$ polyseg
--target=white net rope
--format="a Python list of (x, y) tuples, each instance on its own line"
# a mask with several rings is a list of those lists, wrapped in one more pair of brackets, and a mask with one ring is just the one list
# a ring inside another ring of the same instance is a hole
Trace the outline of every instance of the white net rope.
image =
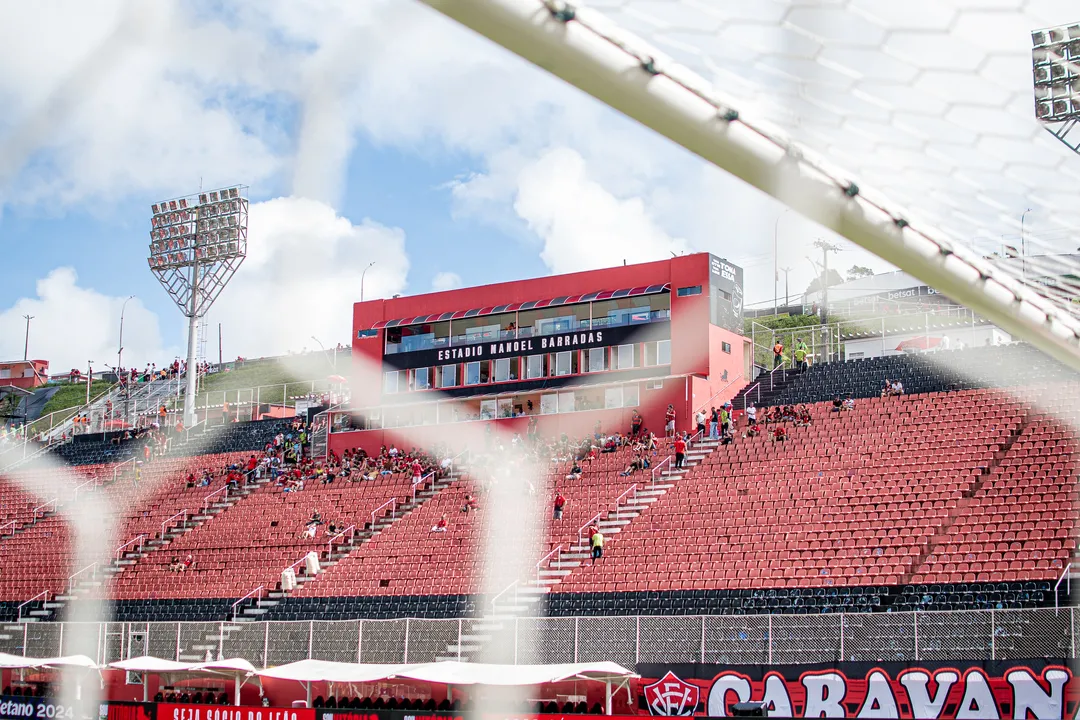
[[(927, 0), (893, 3), (870, 0), (763, 0), (751, 3), (722, 0), (469, 0), (465, 12), (439, 0), (424, 1), (611, 103), (611, 99), (589, 87), (588, 67), (577, 73), (559, 67), (557, 42), (578, 60), (591, 53), (600, 68), (605, 62), (603, 45), (632, 57), (648, 75), (670, 81), (716, 108), (717, 124), (749, 127), (768, 158), (770, 146), (798, 166), (798, 172), (840, 189), (867, 211), (891, 220), (904, 232), (894, 234), (909, 257), (938, 255), (936, 261), (955, 278), (954, 291), (969, 282), (1005, 308), (1025, 306), (1018, 314), (1026, 327), (1044, 329), (1077, 345), (1080, 289), (1080, 204), (1080, 157), (1036, 121), (1032, 85), (1032, 30), (1080, 20), (1080, 5), (1036, 0)], [(501, 32), (497, 26), (513, 13), (547, 32), (547, 39)], [(585, 52), (582, 34), (603, 41)], [(646, 109), (630, 113), (656, 128)], [(771, 194), (795, 207), (800, 202), (770, 189)], [(726, 142), (727, 127), (715, 128), (720, 145)], [(562, 38), (552, 29), (557, 22), (567, 30)], [(907, 269), (902, 255), (887, 258)], [(668, 99), (655, 91), (657, 106)]]

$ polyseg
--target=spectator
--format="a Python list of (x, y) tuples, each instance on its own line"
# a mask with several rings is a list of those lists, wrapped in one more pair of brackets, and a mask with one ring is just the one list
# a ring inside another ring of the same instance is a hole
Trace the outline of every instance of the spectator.
[(777, 423), (773, 431), (773, 438), (774, 442), (782, 441), (786, 440), (786, 430), (783, 424)]
[(665, 432), (667, 437), (673, 437), (675, 434), (675, 424), (676, 414), (672, 403), (667, 406), (665, 414)]
[(469, 494), (464, 495), (464, 503), (462, 507), (462, 512), (467, 514), (471, 511), (478, 509), (478, 504), (476, 500)]
[(696, 431), (704, 436), (706, 429), (706, 415), (700, 408), (695, 414), (694, 418), (696, 427)]
[(553, 520), (561, 520), (566, 500), (562, 494), (557, 491), (554, 499), (553, 510)]
[(751, 402), (745, 409), (747, 420), (747, 426), (751, 425), (756, 424), (757, 420), (757, 411), (756, 406)]
[(843, 409), (847, 411), (854, 410), (855, 406), (854, 400), (849, 393), (843, 401)]
[[(575, 461), (569, 473), (566, 477), (567, 480), (576, 481), (580, 479), (582, 474), (582, 470), (577, 461)], [(590, 450), (590, 453), (594, 453), (595, 447)]]
[(750, 437), (750, 438), (758, 436), (761, 432), (761, 427), (756, 421), (749, 425), (744, 435), (746, 437)]
[(185, 572), (193, 568), (195, 564), (194, 558), (192, 554), (188, 554), (184, 561), (181, 562), (178, 567), (178, 572)]
[(685, 460), (686, 442), (682, 437), (676, 437), (673, 445), (675, 456), (675, 468), (682, 468)]
[(843, 408), (843, 402), (838, 394), (833, 400), (831, 412), (840, 413)]
[(436, 533), (445, 533), (447, 530), (448, 522), (446, 514), (443, 514), (439, 520), (436, 525), (431, 528), (431, 532)]
[(721, 434), (728, 432), (731, 426), (731, 413), (730, 409), (731, 407), (730, 403), (725, 403), (721, 408), (719, 413), (720, 429)]
[(897, 380), (892, 383), (890, 395), (895, 396), (902, 396), (904, 393), (904, 389), (902, 381)]
[(604, 540), (604, 536), (597, 527), (594, 526), (590, 528), (591, 533), (590, 538), (592, 564), (595, 565), (595, 560), (602, 557)]
[(717, 439), (720, 431), (719, 420), (719, 412), (715, 406), (710, 409), (710, 439)]
[(631, 422), (631, 436), (636, 437), (641, 434), (643, 423), (643, 419), (636, 408), (633, 412)]

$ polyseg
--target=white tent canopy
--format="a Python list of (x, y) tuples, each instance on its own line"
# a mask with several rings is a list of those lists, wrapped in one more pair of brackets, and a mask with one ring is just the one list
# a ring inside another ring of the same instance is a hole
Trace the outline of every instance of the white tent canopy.
[(201, 663), (179, 662), (147, 656), (139, 656), (128, 660), (111, 663), (108, 667), (112, 669), (141, 673), (162, 674), (220, 675), (239, 676), (248, 676), (256, 674), (256, 669), (249, 661), (239, 658), (235, 658)]
[(396, 679), (406, 679), (457, 686), (477, 685), (528, 686), (571, 680), (590, 680), (602, 682), (619, 682), (639, 676), (613, 662), (580, 663), (549, 665), (509, 665), (455, 662), (446, 662), (411, 664), (358, 664), (311, 660), (304, 660), (257, 672), (258, 676), (303, 682), (371, 682)]
[(98, 667), (94, 661), (85, 655), (78, 655), (49, 658), (37, 658), (12, 655), (0, 652), (0, 668), (6, 669), (33, 668), (46, 668), (79, 667), (89, 670), (95, 669)]

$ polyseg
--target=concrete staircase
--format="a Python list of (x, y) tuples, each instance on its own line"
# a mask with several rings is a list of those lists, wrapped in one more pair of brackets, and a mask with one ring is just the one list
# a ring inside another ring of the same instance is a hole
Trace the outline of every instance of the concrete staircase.
[[(477, 658), (483, 651), (516, 647), (514, 636), (516, 618), (541, 616), (537, 611), (542, 599), (574, 571), (591, 561), (591, 552), (588, 539), (580, 537), (565, 550), (557, 549), (538, 563), (535, 576), (517, 581), (486, 604), (485, 614), (469, 623), (456, 644), (449, 644), (444, 654), (435, 659), (468, 661)], [(719, 441), (701, 440), (688, 449), (683, 470), (668, 466), (657, 474), (656, 481), (639, 483), (618, 499), (613, 510), (601, 514), (597, 526), (605, 537), (605, 548), (616, 542), (618, 534), (648, 507), (666, 494), (689, 469), (699, 464), (719, 445)], [(493, 662), (519, 662), (517, 657), (488, 657), (483, 660)]]
[(30, 610), (19, 619), (19, 623), (56, 620), (68, 603), (87, 596), (107, 584), (110, 580), (149, 555), (169, 546), (173, 541), (204, 524), (271, 482), (269, 476), (258, 479), (252, 479), (245, 485), (203, 508), (198, 508), (190, 514), (187, 519), (167, 530), (163, 537), (146, 539), (139, 543), (129, 542), (131, 550), (124, 546), (118, 549), (115, 557), (105, 564), (88, 566), (71, 577), (66, 591), (41, 604), (41, 606)]
[(415, 510), (421, 507), (438, 493), (448, 487), (464, 473), (463, 469), (455, 469), (446, 476), (432, 481), (430, 485), (422, 485), (417, 490), (415, 497), (397, 505), (392, 511), (376, 519), (374, 523), (357, 530), (347, 539), (342, 539), (341, 543), (336, 545), (327, 558), (320, 558), (320, 574), (316, 577), (303, 572), (304, 564), (299, 564), (296, 577), (297, 587), (294, 591), (287, 592), (278, 587), (265, 593), (264, 597), (255, 597), (237, 606), (232, 618), (233, 623), (251, 622), (261, 620), (270, 610), (283, 602), (287, 598), (298, 593), (357, 549)]

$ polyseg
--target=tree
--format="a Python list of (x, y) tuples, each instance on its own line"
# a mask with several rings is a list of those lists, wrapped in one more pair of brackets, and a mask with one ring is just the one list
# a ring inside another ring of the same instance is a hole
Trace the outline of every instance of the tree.
[[(840, 284), (844, 282), (844, 278), (835, 270), (830, 268), (828, 278), (828, 286), (832, 286)], [(821, 286), (821, 276), (819, 275), (809, 284), (804, 293), (812, 293), (818, 291)]]
[(848, 281), (851, 281), (866, 277), (871, 277), (875, 274), (872, 269), (864, 266), (853, 265), (852, 267), (847, 270), (846, 277)]

